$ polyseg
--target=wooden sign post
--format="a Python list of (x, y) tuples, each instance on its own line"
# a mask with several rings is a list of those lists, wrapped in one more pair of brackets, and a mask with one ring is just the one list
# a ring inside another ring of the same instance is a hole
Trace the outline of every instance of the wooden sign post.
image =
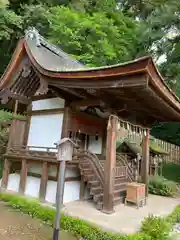
[(57, 186), (56, 205), (56, 213), (54, 226), (53, 235), (53, 240), (59, 240), (60, 223), (60, 219), (61, 213), (60, 213), (62, 205), (63, 205), (64, 185), (65, 178), (66, 162), (67, 161), (72, 161), (73, 149), (74, 147), (78, 147), (77, 146), (71, 139), (67, 138), (63, 138), (57, 143), (55, 143), (55, 144), (58, 149), (57, 158), (58, 163), (59, 161), (59, 169)]

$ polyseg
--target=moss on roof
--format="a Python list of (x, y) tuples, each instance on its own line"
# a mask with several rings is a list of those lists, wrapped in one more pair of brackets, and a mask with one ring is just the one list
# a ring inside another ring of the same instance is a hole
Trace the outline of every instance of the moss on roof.
[(116, 144), (116, 148), (117, 152), (121, 151), (121, 150), (124, 144), (125, 145), (136, 155), (139, 154), (141, 154), (142, 151), (141, 148), (137, 143), (128, 141), (129, 140), (124, 140), (126, 141), (117, 141)]
[[(138, 154), (142, 155), (142, 149), (141, 145), (137, 144), (137, 143), (126, 140), (124, 141), (116, 141), (116, 148), (117, 152), (120, 152), (124, 144), (136, 155)], [(158, 145), (153, 139), (150, 139), (150, 152), (155, 154), (168, 155), (169, 153), (159, 146)]]

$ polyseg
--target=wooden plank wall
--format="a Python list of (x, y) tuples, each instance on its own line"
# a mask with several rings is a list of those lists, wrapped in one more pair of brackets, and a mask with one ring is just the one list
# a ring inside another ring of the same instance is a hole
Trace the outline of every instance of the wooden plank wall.
[[(17, 118), (12, 120), (11, 123), (10, 133), (11, 137), (9, 139), (8, 147), (15, 144), (16, 145), (24, 145), (25, 137), (26, 122), (27, 123), (26, 117), (22, 118)], [(161, 140), (159, 139), (155, 139), (156, 143), (162, 148), (168, 152), (169, 152), (169, 155), (164, 157), (164, 161), (167, 162), (171, 162), (176, 164), (180, 164), (180, 146), (175, 145)], [(122, 141), (122, 135), (123, 137), (123, 138), (128, 139), (131, 141), (133, 141), (139, 143), (142, 141), (142, 136), (136, 133), (129, 132), (125, 129), (122, 130), (122, 127), (121, 129), (118, 133), (118, 135), (117, 139), (119, 140), (121, 139)], [(0, 124), (5, 124), (3, 123), (5, 122), (1, 123), (0, 121)], [(8, 124), (10, 124), (9, 121)]]
[(8, 148), (14, 145), (18, 145), (21, 146), (25, 144), (25, 133), (27, 121), (27, 118), (25, 117), (23, 118), (16, 118), (12, 119), (11, 124), (9, 136)]
[[(169, 152), (169, 154), (168, 156), (164, 156), (163, 160), (166, 162), (171, 162), (176, 164), (180, 164), (180, 146), (178, 146), (174, 144), (169, 143), (159, 139), (157, 139), (153, 137), (154, 141), (155, 140), (159, 147), (163, 148), (165, 151)], [(142, 136), (136, 133), (129, 132), (125, 129), (121, 130), (120, 130), (118, 134), (118, 138), (116, 139), (120, 140), (122, 137), (123, 134), (125, 140), (126, 139), (127, 139), (131, 141), (136, 142), (140, 144), (142, 140)]]

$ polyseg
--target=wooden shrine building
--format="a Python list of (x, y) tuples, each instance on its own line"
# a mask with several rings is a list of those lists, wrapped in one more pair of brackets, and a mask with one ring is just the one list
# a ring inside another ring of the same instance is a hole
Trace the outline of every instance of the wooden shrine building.
[(64, 202), (69, 202), (75, 200), (92, 198), (98, 209), (102, 210), (107, 213), (111, 213), (115, 204), (123, 201), (125, 192), (125, 184), (134, 180), (123, 156), (116, 154), (116, 142), (123, 134), (123, 129), (135, 131), (142, 137), (143, 143), (142, 157), (143, 161), (143, 181), (148, 185), (149, 163), (149, 130), (154, 123), (161, 122), (180, 122), (180, 103), (175, 94), (168, 88), (156, 67), (151, 57), (145, 57), (118, 65), (95, 68), (89, 68), (73, 59), (59, 48), (49, 43), (33, 28), (28, 30), (23, 38), (19, 41), (9, 64), (0, 81), (0, 95), (1, 103), (5, 104), (16, 98), (16, 110), (18, 102), (27, 106), (27, 116), (13, 119), (10, 130), (9, 141), (6, 153), (1, 188), (40, 198), (41, 201), (55, 202), (56, 196), (57, 174), (58, 164), (56, 158), (56, 150), (54, 143), (65, 137), (69, 137), (80, 144), (80, 149), (74, 152), (73, 161), (67, 163), (64, 194)]

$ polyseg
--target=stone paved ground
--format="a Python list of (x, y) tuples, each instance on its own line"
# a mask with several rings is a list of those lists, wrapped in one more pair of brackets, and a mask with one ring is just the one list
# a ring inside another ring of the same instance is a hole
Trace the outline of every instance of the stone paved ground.
[(77, 201), (65, 204), (66, 211), (69, 215), (83, 219), (98, 225), (103, 229), (109, 231), (121, 233), (130, 234), (135, 232), (139, 230), (142, 220), (150, 214), (158, 216), (163, 216), (167, 215), (172, 212), (175, 207), (180, 204), (179, 198), (170, 198), (152, 195), (149, 195), (148, 202), (147, 200), (147, 205), (142, 208), (137, 209), (134, 207), (129, 205), (125, 206), (122, 204), (115, 206), (115, 213), (111, 214), (112, 215), (107, 215), (97, 210), (92, 202), (82, 201)]
[[(0, 202), (0, 240), (51, 240), (52, 238), (52, 228), (49, 227), (44, 225), (39, 221), (36, 219), (34, 219), (27, 215), (22, 214), (19, 212), (12, 210), (7, 207), (5, 203)], [(63, 240), (74, 240), (76, 239), (67, 233), (63, 232), (60, 239)]]

